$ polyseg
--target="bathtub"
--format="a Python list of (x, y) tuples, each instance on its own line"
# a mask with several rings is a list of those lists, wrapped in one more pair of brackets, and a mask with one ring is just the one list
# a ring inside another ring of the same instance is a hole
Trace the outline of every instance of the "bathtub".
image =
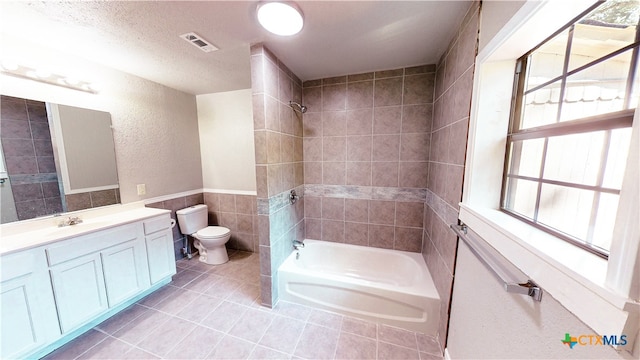
[(432, 335), (436, 334), (439, 321), (440, 298), (421, 254), (415, 253), (312, 240), (304, 240), (305, 247), (299, 251), (299, 257), (293, 252), (283, 263), (278, 270), (278, 288), (280, 300), (319, 308), (366, 320)]

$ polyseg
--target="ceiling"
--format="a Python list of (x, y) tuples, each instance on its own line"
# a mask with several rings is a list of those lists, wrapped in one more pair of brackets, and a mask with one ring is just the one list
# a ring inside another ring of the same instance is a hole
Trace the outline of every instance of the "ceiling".
[[(307, 80), (417, 65), (436, 63), (445, 50), (471, 2), (463, 1), (298, 1), (306, 21), (300, 34), (289, 37), (281, 37), (267, 33), (256, 23), (255, 10), (258, 1), (122, 1), (44, 2), (0, 1), (0, 32), (3, 37), (21, 39), (83, 58), (195, 95), (250, 88), (250, 45), (262, 42), (302, 80)], [(193, 31), (218, 47), (218, 51), (205, 53), (178, 36)]]

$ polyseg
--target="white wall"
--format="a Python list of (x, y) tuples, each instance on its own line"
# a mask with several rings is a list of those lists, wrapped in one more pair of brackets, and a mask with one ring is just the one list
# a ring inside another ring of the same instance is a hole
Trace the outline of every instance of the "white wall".
[[(0, 94), (105, 111), (111, 114), (113, 124), (121, 198), (125, 203), (202, 188), (202, 175), (196, 104), (195, 96), (110, 68), (56, 51), (13, 39), (4, 33), (0, 38), (3, 59), (11, 58), (21, 64), (33, 66), (46, 66), (53, 73), (64, 75), (74, 75), (78, 78), (96, 83), (101, 87), (97, 95), (0, 74)], [(146, 184), (146, 195), (137, 196), (136, 184)]]
[(482, 30), (478, 46), (478, 52), (482, 51), (487, 45), (488, 41), (492, 39), (495, 36), (505, 23), (505, 20), (509, 19), (523, 6), (526, 1), (522, 0), (514, 0), (510, 1), (498, 0), (484, 0), (482, 4), (481, 16), (482, 20)]
[[(576, 345), (572, 350), (561, 342), (567, 333), (574, 336), (594, 334), (594, 331), (581, 322), (557, 301), (547, 293), (543, 293), (542, 302), (534, 302), (530, 297), (506, 292), (502, 286), (461, 240), (457, 257), (447, 350), (452, 359), (619, 359), (623, 357), (611, 347), (599, 345), (589, 346)], [(521, 279), (528, 278), (522, 274)]]
[(256, 192), (255, 162), (251, 89), (201, 95), (196, 96), (203, 175), (203, 185), (205, 189), (222, 190), (233, 192)]

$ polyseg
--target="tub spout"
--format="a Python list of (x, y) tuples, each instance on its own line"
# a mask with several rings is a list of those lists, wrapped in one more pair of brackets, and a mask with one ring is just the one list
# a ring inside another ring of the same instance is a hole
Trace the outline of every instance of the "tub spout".
[(293, 241), (293, 248), (297, 251), (304, 247), (305, 246), (303, 242), (302, 241), (294, 240)]

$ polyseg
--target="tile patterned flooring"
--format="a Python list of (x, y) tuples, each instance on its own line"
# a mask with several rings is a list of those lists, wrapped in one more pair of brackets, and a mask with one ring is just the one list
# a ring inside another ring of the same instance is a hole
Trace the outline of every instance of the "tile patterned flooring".
[(442, 360), (437, 339), (425, 335), (281, 301), (273, 310), (259, 305), (259, 254), (237, 251), (230, 254), (230, 261), (225, 265), (209, 266), (199, 262), (195, 259), (177, 261), (178, 271), (171, 283), (48, 355), (43, 359), (347, 359), (401, 359)]

